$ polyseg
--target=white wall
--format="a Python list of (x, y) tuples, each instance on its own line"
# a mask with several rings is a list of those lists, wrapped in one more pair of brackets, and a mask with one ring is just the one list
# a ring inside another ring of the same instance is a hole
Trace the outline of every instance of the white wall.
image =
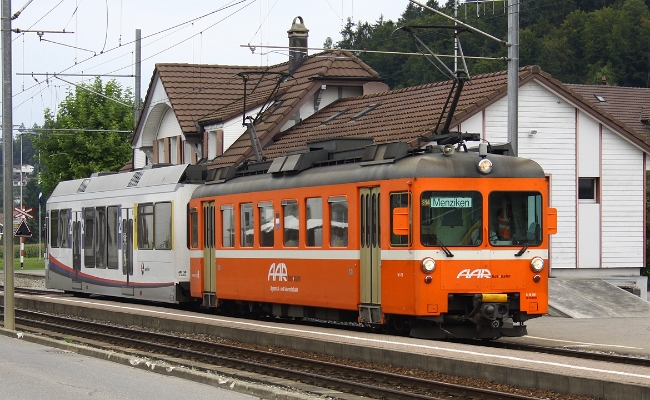
[[(484, 112), (479, 112), (471, 117), (460, 125), (458, 128), (459, 131), (465, 133), (480, 133), (483, 138), (483, 131), (484, 133), (483, 124), (483, 116)], [(468, 143), (468, 147), (475, 147), (476, 143)]]
[[(223, 148), (224, 152), (244, 133), (246, 132), (246, 128), (243, 125), (243, 120), (241, 114), (226, 121), (222, 125), (211, 127), (205, 126), (206, 131), (218, 128), (223, 129), (224, 133), (224, 139)], [(257, 107), (257, 108), (250, 110), (246, 115), (255, 118), (262, 107)]]
[(600, 123), (580, 110), (578, 113), (578, 169), (579, 177), (587, 178), (588, 177), (600, 177), (601, 154), (600, 147), (601, 140), (600, 135)]
[(644, 178), (643, 153), (638, 149), (607, 128), (603, 128), (602, 141), (602, 176), (601, 180), (602, 232), (602, 268), (630, 267), (639, 268), (644, 265), (643, 254), (643, 234), (644, 230), (643, 217), (644, 213), (643, 190)]
[[(600, 268), (601, 264), (601, 218), (600, 189), (600, 179), (596, 179), (598, 183), (597, 194), (597, 199), (593, 200), (578, 199), (578, 268)], [(578, 178), (600, 178), (601, 160), (601, 127), (598, 121), (581, 111), (578, 111), (577, 131), (578, 155)]]
[(597, 203), (579, 203), (578, 208), (578, 225), (579, 229), (578, 242), (578, 268), (599, 268), (601, 264), (601, 233), (600, 214), (601, 206)]
[[(519, 156), (534, 159), (542, 166), (546, 174), (551, 176), (551, 206), (558, 209), (558, 232), (551, 237), (551, 268), (575, 268), (577, 263), (576, 247), (577, 192), (576, 165), (576, 108), (534, 81), (530, 82), (519, 89)], [(499, 109), (506, 109), (507, 99), (503, 99), (498, 102)], [(505, 117), (499, 117), (503, 127), (507, 126)], [(535, 135), (528, 134), (532, 130), (538, 131)]]

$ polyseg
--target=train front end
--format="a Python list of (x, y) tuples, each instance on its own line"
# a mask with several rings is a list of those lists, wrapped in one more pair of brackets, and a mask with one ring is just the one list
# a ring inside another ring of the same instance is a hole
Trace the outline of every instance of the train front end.
[[(464, 178), (442, 177), (418, 178), (412, 182), (410, 194), (412, 206), (405, 209), (395, 201), (391, 201), (391, 252), (387, 252), (382, 276), (386, 278), (384, 313), (393, 314), (392, 321), (395, 326), (401, 326), (400, 317), (394, 314), (408, 308), (407, 303), (413, 301), (415, 319), (409, 320), (410, 336), (425, 338), (497, 338), (503, 336), (521, 336), (526, 334), (525, 321), (548, 312), (549, 249), (550, 235), (557, 231), (556, 209), (549, 207), (549, 182), (534, 162), (521, 158), (491, 156), (490, 168), (483, 170), (477, 165), (475, 176), (467, 172)], [(406, 266), (398, 246), (400, 242), (409, 247), (414, 298), (409, 299), (401, 294), (406, 287), (400, 273)], [(408, 211), (410, 218), (402, 218)], [(405, 234), (411, 237), (398, 239)]]

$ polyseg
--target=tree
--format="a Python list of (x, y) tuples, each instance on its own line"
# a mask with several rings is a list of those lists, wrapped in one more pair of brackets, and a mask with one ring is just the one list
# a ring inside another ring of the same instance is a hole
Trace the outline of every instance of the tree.
[[(520, 65), (538, 65), (562, 82), (583, 84), (597, 82), (606, 74), (608, 83), (631, 87), (650, 87), (650, 0), (577, 0), (558, 3), (552, 0), (531, 0), (520, 5)], [(397, 27), (420, 25), (450, 25), (448, 20), (410, 2), (397, 22), (380, 20), (375, 23), (348, 21), (341, 31), (342, 39), (334, 47), (346, 49), (419, 52), (412, 39), (402, 31), (395, 31)], [(391, 55), (361, 52), (359, 57), (374, 68), (392, 89), (450, 79), (421, 57)], [(470, 25), (499, 38), (507, 39), (507, 14), (502, 8), (479, 3), (464, 2), (457, 17)], [(507, 57), (507, 47), (481, 35), (466, 32), (459, 35), (465, 56)], [(436, 29), (418, 29), (417, 34), (434, 53), (448, 55), (453, 54), (453, 42), (450, 30)], [(467, 59), (470, 76), (507, 69), (507, 64), (500, 60), (485, 60)], [(438, 2), (429, 0), (426, 4), (452, 16), (452, 0), (441, 7)]]
[(323, 44), (323, 48), (326, 49), (332, 49), (333, 43), (333, 41), (331, 37), (327, 37), (324, 43)]
[(61, 103), (55, 117), (50, 109), (45, 109), (45, 121), (41, 135), (34, 139), (34, 146), (40, 153), (42, 169), (40, 176), (44, 199), (48, 197), (59, 181), (84, 178), (95, 172), (108, 171), (116, 171), (129, 161), (131, 156), (130, 133), (134, 126), (133, 95), (130, 88), (124, 89), (114, 80), (110, 80), (104, 86), (100, 78), (96, 78), (92, 83), (76, 85), (74, 92), (70, 91)]

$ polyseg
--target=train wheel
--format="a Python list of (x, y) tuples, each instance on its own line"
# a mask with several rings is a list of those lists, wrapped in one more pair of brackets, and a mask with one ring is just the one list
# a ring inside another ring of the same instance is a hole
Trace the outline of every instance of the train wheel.
[(407, 336), (409, 335), (411, 329), (412, 323), (411, 319), (409, 317), (397, 316), (391, 316), (386, 326), (386, 330), (388, 334)]

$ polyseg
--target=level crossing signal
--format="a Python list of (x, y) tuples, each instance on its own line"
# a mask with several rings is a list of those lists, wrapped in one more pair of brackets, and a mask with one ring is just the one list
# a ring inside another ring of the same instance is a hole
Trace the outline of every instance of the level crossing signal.
[(14, 209), (14, 213), (13, 217), (16, 219), (20, 219), (20, 222), (14, 233), (15, 237), (19, 237), (26, 238), (32, 237), (32, 233), (29, 229), (26, 223), (26, 217), (31, 219), (35, 218), (29, 213), (34, 210), (31, 208), (27, 209), (23, 209), (16, 207)]

